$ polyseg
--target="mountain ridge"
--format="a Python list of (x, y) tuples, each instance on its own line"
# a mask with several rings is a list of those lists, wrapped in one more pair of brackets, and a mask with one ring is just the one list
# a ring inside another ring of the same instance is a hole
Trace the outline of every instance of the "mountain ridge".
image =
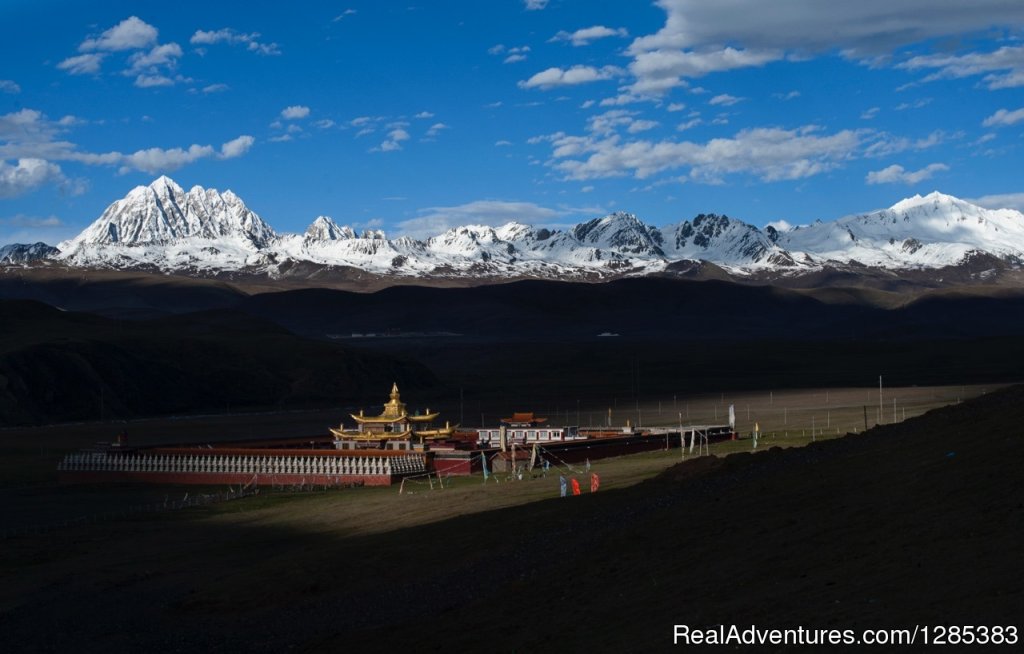
[(399, 279), (475, 278), (488, 279), (542, 278), (576, 280), (595, 280), (678, 271), (688, 267), (679, 262), (708, 262), (734, 276), (748, 278), (790, 277), (835, 270), (923, 271), (965, 265), (983, 255), (1016, 269), (1024, 260), (1024, 214), (1011, 209), (986, 209), (938, 191), (901, 200), (892, 207), (787, 229), (768, 226), (763, 229), (728, 216), (710, 213), (657, 228), (624, 211), (587, 220), (560, 231), (513, 221), (499, 226), (462, 225), (423, 240), (404, 236), (389, 239), (381, 230), (356, 230), (319, 215), (302, 234), (278, 233), (233, 192), (193, 186), (188, 192), (165, 175), (146, 186), (139, 186), (112, 204), (78, 236), (58, 244), (59, 252), (44, 252), (42, 258), (75, 268), (140, 269), (208, 275), (227, 273), (263, 274), (273, 279), (312, 267), (344, 269)]

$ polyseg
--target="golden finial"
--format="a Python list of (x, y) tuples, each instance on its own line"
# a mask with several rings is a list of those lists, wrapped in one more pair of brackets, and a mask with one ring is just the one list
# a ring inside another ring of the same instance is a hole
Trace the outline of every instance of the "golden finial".
[(390, 395), (391, 400), (397, 400), (399, 397), (399, 391), (397, 386), (397, 382), (394, 382)]

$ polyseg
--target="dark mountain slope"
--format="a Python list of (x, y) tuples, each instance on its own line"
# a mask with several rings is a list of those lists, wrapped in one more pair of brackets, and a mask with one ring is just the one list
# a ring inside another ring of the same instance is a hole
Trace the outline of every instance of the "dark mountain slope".
[(434, 375), (420, 364), (386, 354), (354, 350), (336, 344), (297, 337), (279, 326), (237, 313), (219, 311), (148, 321), (127, 321), (62, 311), (31, 301), (0, 301), (0, 419), (7, 424), (124, 417), (182, 412), (219, 411), (252, 407), (286, 407), (376, 399), (394, 380), (412, 389), (436, 385)]

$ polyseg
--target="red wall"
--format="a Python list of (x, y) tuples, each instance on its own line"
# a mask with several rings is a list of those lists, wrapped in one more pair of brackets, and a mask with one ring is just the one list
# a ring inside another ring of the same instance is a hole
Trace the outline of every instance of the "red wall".
[(58, 482), (67, 484), (88, 483), (123, 483), (132, 482), (175, 485), (247, 485), (255, 479), (258, 486), (285, 485), (297, 485), (301, 484), (321, 486), (388, 486), (394, 482), (390, 475), (312, 475), (286, 474), (214, 473), (197, 472), (193, 473), (173, 472), (117, 471), (59, 471)]

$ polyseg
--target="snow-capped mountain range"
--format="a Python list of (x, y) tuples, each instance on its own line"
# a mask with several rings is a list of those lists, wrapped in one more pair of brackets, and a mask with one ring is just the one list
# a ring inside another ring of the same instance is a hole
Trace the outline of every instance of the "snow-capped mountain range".
[(0, 247), (0, 265), (13, 265), (28, 264), (51, 256), (59, 253), (59, 250), (42, 242), (38, 242), (33, 244), (11, 244)]
[(1016, 265), (1024, 259), (1024, 214), (1010, 209), (989, 210), (938, 192), (908, 198), (886, 209), (785, 230), (757, 227), (725, 216), (709, 214), (655, 229), (629, 213), (617, 213), (586, 221), (562, 232), (513, 222), (497, 227), (474, 225), (456, 227), (423, 241), (409, 237), (387, 238), (381, 230), (358, 233), (326, 216), (317, 217), (303, 234), (278, 234), (231, 191), (221, 192), (196, 186), (187, 192), (166, 176), (138, 188), (113, 204), (80, 235), (61, 244), (48, 258), (76, 267), (146, 268), (202, 274), (239, 271), (277, 275), (290, 263), (304, 262), (326, 266), (346, 266), (381, 275), (425, 277), (545, 277), (550, 278), (605, 277), (656, 272), (679, 260), (709, 261), (739, 276), (765, 272), (797, 274), (831, 266), (858, 265), (888, 269), (923, 269), (957, 265), (980, 251)]

